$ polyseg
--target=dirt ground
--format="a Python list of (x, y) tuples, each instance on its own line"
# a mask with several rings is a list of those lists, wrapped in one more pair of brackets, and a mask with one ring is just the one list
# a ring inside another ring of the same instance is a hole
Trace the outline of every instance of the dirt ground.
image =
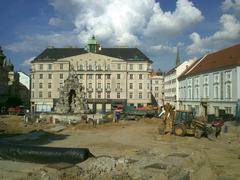
[[(4, 160), (0, 160), (0, 179), (180, 179), (191, 179), (195, 180), (202, 179), (230, 180), (239, 179), (240, 175), (240, 127), (234, 122), (225, 122), (225, 132), (223, 131), (216, 141), (211, 141), (206, 138), (197, 139), (193, 137), (179, 137), (172, 135), (158, 135), (158, 127), (160, 123), (161, 119), (142, 119), (138, 121), (121, 121), (118, 123), (111, 123), (101, 124), (94, 127), (89, 124), (68, 125), (63, 131), (54, 134), (61, 138), (51, 138), (51, 135), (35, 140), (21, 143), (45, 146), (60, 147), (81, 147), (89, 148), (91, 152), (97, 158), (91, 158), (79, 164), (58, 170), (60, 168), (53, 168), (48, 165), (31, 163), (15, 162)], [(0, 134), (1, 139), (8, 137), (27, 133), (33, 130), (42, 130), (46, 131), (55, 125), (49, 124), (33, 124), (27, 125), (23, 123), (22, 117), (0, 117), (0, 129), (6, 130)]]

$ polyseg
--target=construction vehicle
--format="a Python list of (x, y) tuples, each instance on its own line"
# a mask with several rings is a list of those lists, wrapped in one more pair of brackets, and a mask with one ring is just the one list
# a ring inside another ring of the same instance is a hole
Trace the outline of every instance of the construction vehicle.
[(154, 109), (149, 109), (144, 107), (140, 108), (136, 108), (133, 106), (125, 106), (124, 109), (124, 115), (126, 119), (132, 119), (132, 120), (136, 118), (137, 117), (151, 117), (156, 116), (158, 111)]
[(189, 111), (177, 110), (176, 113), (176, 118), (174, 119), (173, 126), (173, 132), (175, 135), (182, 136), (189, 135), (193, 135), (197, 138), (202, 138), (200, 137), (205, 136), (211, 140), (213, 140), (219, 135), (221, 131), (221, 127), (222, 127), (224, 123), (225, 122), (217, 119), (211, 124), (207, 124), (204, 120), (196, 119), (194, 117), (193, 112)]

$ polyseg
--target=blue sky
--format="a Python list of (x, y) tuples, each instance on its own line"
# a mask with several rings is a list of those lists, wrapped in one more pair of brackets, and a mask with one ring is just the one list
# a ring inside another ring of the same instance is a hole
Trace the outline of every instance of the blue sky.
[(102, 45), (104, 47), (109, 47), (125, 45), (131, 47), (138, 47), (149, 57), (154, 61), (153, 68), (166, 71), (173, 67), (175, 61), (177, 48), (179, 48), (181, 61), (194, 58), (199, 58), (207, 52), (214, 51), (240, 43), (240, 0), (171, 0), (136, 0), (132, 1), (126, 0), (100, 0), (96, 1), (90, 0), (41, 0), (37, 1), (31, 0), (1, 0), (0, 12), (1, 12), (0, 20), (1, 24), (0, 33), (0, 43), (7, 57), (9, 57), (15, 66), (15, 70), (20, 70), (25, 72), (29, 72), (29, 62), (43, 51), (48, 46), (63, 47), (70, 46), (83, 47), (88, 37), (94, 34)]

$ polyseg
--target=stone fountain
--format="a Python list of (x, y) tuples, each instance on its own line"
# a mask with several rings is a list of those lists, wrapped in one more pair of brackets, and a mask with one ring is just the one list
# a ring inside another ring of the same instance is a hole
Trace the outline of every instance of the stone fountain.
[(79, 80), (75, 71), (74, 70), (73, 66), (70, 67), (70, 72), (69, 76), (64, 82), (64, 86), (60, 88), (60, 96), (58, 100), (54, 109), (55, 114), (56, 113), (63, 114), (69, 113), (70, 114), (83, 114), (88, 112), (89, 110), (87, 103), (86, 97), (86, 93), (83, 91), (83, 87), (79, 84)]
[(83, 89), (85, 89), (79, 84), (79, 80), (76, 71), (75, 71), (73, 66), (70, 66), (70, 72), (68, 77), (64, 82), (64, 84), (59, 90), (60, 95), (54, 108), (54, 109), (53, 113), (48, 114), (44, 114), (43, 113), (42, 118), (51, 118), (54, 124), (56, 120), (61, 121), (63, 121), (71, 123), (71, 121), (79, 121), (81, 120), (83, 115), (89, 113), (89, 109), (87, 104), (86, 95), (86, 94)]

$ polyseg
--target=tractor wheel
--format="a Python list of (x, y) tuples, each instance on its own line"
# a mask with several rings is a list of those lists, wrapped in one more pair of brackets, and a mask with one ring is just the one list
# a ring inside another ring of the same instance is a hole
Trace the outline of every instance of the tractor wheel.
[(218, 137), (220, 135), (221, 131), (221, 127), (216, 127), (216, 131), (215, 136)]
[(212, 141), (215, 141), (216, 139), (216, 132), (215, 128), (210, 128), (209, 130), (208, 128), (207, 134), (207, 138)]
[(178, 136), (184, 136), (186, 133), (186, 127), (183, 125), (176, 125), (174, 128), (174, 134)]
[(203, 131), (201, 129), (197, 128), (196, 127), (194, 134), (195, 137), (199, 139), (202, 137), (203, 133)]

